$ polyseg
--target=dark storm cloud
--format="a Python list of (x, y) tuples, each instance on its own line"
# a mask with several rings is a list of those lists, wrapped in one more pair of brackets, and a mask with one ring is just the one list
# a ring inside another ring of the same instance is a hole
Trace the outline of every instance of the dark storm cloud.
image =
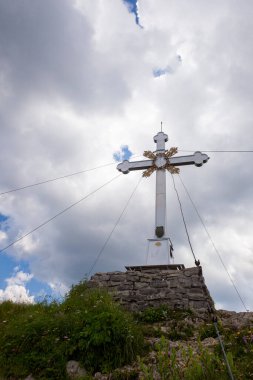
[[(105, 64), (101, 66), (99, 62), (105, 58), (94, 50), (92, 44), (93, 28), (81, 13), (73, 7), (73, 2), (68, 0), (59, 1), (55, 0), (35, 1), (25, 0), (19, 1), (15, 0), (10, 2), (0, 1), (0, 63), (1, 73), (6, 79), (13, 95), (21, 99), (36, 96), (43, 97), (50, 102), (53, 97), (64, 97), (67, 102), (81, 109), (93, 106), (100, 106), (105, 109), (112, 106), (118, 99), (127, 96), (127, 85), (120, 76), (117, 67), (108, 66), (105, 59)], [(108, 85), (114, 81), (114, 85), (110, 90), (110, 97), (106, 97)]]

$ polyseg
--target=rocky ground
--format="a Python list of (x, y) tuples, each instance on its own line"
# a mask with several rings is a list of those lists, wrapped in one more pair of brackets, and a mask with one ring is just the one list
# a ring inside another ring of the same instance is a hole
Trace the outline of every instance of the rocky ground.
[[(253, 312), (239, 312), (220, 310), (217, 313), (218, 320), (224, 329), (228, 329), (236, 331), (239, 331), (245, 328), (253, 328)], [(185, 340), (177, 340), (169, 341), (169, 345), (171, 349), (175, 348), (177, 352), (177, 361), (183, 365), (183, 361), (181, 353), (183, 350), (190, 346), (194, 354), (198, 349), (198, 342), (197, 337), (198, 333), (198, 329), (210, 322), (207, 321), (207, 315), (199, 316), (186, 317), (183, 324), (194, 325), (196, 329), (196, 333), (192, 338)], [(93, 377), (94, 379), (101, 380), (128, 379), (134, 379), (132, 378), (143, 380), (145, 377), (142, 372), (139, 362), (136, 362), (131, 365), (125, 366), (117, 370), (112, 374), (104, 374), (97, 372)], [(157, 352), (152, 349), (161, 340), (161, 337), (153, 337), (147, 336), (145, 341), (150, 345), (151, 350), (143, 360), (151, 366), (156, 364), (157, 360)], [(85, 374), (85, 370), (81, 368), (78, 362), (72, 361), (67, 364), (67, 370), (71, 379), (79, 379)], [(203, 347), (211, 351), (219, 344), (218, 338), (209, 337), (201, 341), (202, 347)], [(162, 322), (153, 324), (152, 328), (165, 334), (170, 330), (170, 321)], [(160, 378), (159, 374), (154, 371), (153, 376), (153, 380), (159, 380)], [(31, 376), (25, 380), (34, 380)]]

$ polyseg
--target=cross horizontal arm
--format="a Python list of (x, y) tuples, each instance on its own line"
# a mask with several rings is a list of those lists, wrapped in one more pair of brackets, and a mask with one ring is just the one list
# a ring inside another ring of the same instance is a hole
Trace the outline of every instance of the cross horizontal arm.
[(148, 168), (152, 166), (153, 165), (153, 161), (151, 160), (145, 160), (141, 161), (129, 162), (128, 160), (124, 160), (123, 162), (117, 165), (117, 170), (121, 171), (124, 175), (125, 174), (129, 173), (129, 171), (138, 170), (143, 170)]
[(202, 153), (198, 151), (191, 155), (185, 156), (173, 157), (169, 158), (169, 162), (170, 164), (175, 166), (192, 165), (194, 164), (195, 166), (199, 167), (201, 166), (208, 161), (209, 157), (205, 154)]

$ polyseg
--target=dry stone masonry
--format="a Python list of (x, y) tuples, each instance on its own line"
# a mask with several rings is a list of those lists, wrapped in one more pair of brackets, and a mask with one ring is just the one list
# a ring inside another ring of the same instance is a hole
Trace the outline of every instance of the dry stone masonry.
[(88, 283), (90, 287), (106, 288), (113, 295), (114, 299), (118, 301), (129, 310), (134, 311), (141, 311), (148, 307), (157, 307), (161, 305), (167, 305), (173, 309), (191, 309), (200, 312), (207, 312), (208, 305), (213, 306), (213, 301), (205, 284), (204, 278), (202, 274), (202, 267), (197, 267), (189, 268), (171, 269), (172, 265), (162, 265), (158, 266), (134, 267), (128, 267), (126, 272), (97, 273), (92, 277)]

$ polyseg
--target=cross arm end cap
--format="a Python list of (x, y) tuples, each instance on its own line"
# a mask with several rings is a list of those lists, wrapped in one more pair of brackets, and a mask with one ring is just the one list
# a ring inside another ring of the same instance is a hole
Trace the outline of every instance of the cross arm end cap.
[(200, 167), (209, 160), (209, 156), (206, 155), (199, 151), (196, 151), (194, 154), (194, 156), (195, 166)]
[(168, 140), (168, 135), (163, 132), (158, 132), (156, 136), (154, 136), (154, 142), (162, 141), (167, 142)]
[(124, 174), (128, 174), (129, 172), (129, 170), (130, 164), (128, 160), (124, 160), (123, 162), (117, 165), (117, 170), (123, 173)]

